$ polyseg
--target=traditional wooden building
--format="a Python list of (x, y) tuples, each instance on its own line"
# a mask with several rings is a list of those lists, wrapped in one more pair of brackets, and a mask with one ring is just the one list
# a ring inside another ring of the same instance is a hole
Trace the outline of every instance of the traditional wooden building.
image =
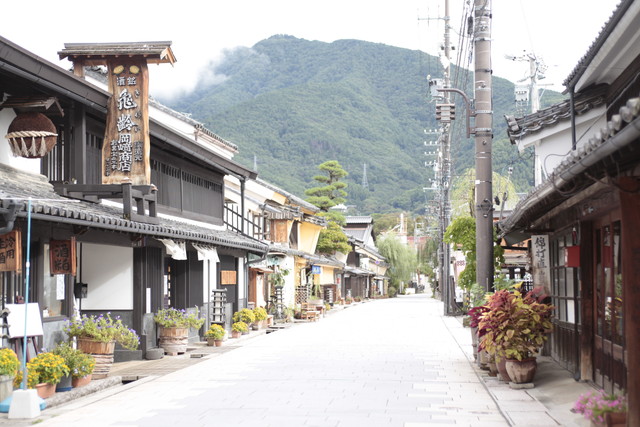
[(509, 137), (515, 145), (535, 147), (538, 184), (499, 225), (500, 233), (508, 242), (531, 238), (530, 256), (534, 286), (543, 286), (555, 305), (555, 326), (550, 343), (551, 355), (581, 380), (588, 381), (609, 392), (619, 390), (627, 391), (629, 403), (628, 425), (640, 425), (640, 321), (635, 313), (640, 303), (640, 215), (640, 60), (640, 3), (624, 0), (619, 5), (594, 42), (564, 83), (569, 95), (569, 100), (524, 117), (507, 117)]
[(373, 233), (373, 219), (369, 216), (347, 216), (344, 231), (348, 237), (353, 249), (348, 255), (345, 271), (345, 295), (353, 297), (371, 298), (386, 294), (388, 289), (388, 281), (386, 275), (387, 265), (384, 258), (377, 250)]
[[(95, 45), (69, 45), (59, 56), (75, 59), (75, 75), (0, 37), (0, 134), (9, 140), (0, 145), (0, 225), (3, 237), (16, 232), (23, 253), (15, 255), (15, 264), (1, 268), (2, 304), (24, 301), (26, 267), (30, 262), (29, 301), (38, 303), (44, 331), (39, 344), (49, 349), (63, 338), (62, 326), (74, 313), (93, 314), (109, 312), (141, 335), (141, 348), (138, 352), (117, 351), (116, 360), (143, 357), (146, 350), (157, 345), (153, 312), (167, 306), (206, 313), (211, 291), (232, 277), (236, 285), (245, 286), (249, 255), (264, 256), (268, 245), (227, 229), (224, 223), (224, 177), (231, 174), (242, 179), (255, 178), (255, 173), (231, 160), (235, 147), (186, 117), (151, 101), (146, 112), (141, 108), (144, 88), (117, 86), (136, 83), (145, 66), (126, 62), (127, 77), (111, 83), (111, 91), (105, 89), (103, 69), (93, 68), (94, 60), (142, 55), (149, 62), (174, 62), (169, 42)], [(38, 129), (13, 129), (20, 116), (38, 113), (54, 126), (45, 133)], [(116, 118), (108, 116), (113, 93), (131, 112)], [(108, 71), (124, 78), (126, 68), (115, 61)], [(53, 145), (29, 147), (30, 141), (39, 142), (44, 136), (53, 138)], [(53, 257), (52, 251), (59, 255), (60, 241), (73, 255)], [(141, 174), (129, 177), (127, 173), (139, 166)], [(106, 128), (115, 125), (115, 136)], [(141, 122), (148, 113), (148, 123)]]

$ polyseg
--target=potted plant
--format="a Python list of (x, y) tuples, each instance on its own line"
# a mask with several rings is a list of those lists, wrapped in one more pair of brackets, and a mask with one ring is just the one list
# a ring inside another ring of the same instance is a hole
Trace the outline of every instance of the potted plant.
[(237, 321), (232, 324), (232, 338), (238, 338), (243, 334), (247, 332), (248, 332), (248, 326), (245, 322), (241, 321)]
[(624, 395), (614, 393), (608, 394), (601, 390), (582, 394), (572, 407), (572, 412), (581, 414), (595, 426), (626, 426), (627, 400)]
[(189, 328), (200, 329), (204, 323), (204, 319), (198, 318), (198, 312), (194, 313), (188, 313), (183, 309), (167, 308), (161, 310), (154, 316), (154, 320), (160, 327), (158, 332), (159, 336), (159, 347), (163, 348), (165, 354), (174, 355), (186, 352), (188, 341)]
[(40, 397), (45, 398), (51, 397), (56, 391), (56, 386), (64, 376), (69, 374), (69, 368), (65, 363), (64, 358), (50, 352), (46, 352), (39, 354), (27, 363), (28, 381), (34, 381), (29, 374), (33, 371), (37, 382), (35, 386)]
[[(72, 348), (70, 344), (62, 342), (52, 352), (64, 358), (66, 364), (69, 368), (70, 372), (69, 377), (69, 387), (80, 387), (86, 385), (91, 381), (93, 372), (95, 365), (95, 359), (90, 355), (85, 353), (80, 350)], [(64, 380), (58, 385), (56, 391), (66, 391), (64, 387), (60, 387)]]
[(113, 362), (113, 355), (116, 342), (126, 349), (133, 350), (137, 349), (139, 342), (139, 338), (135, 330), (129, 328), (123, 324), (119, 316), (112, 318), (109, 312), (106, 315), (92, 316), (83, 315), (80, 319), (76, 318), (68, 321), (64, 329), (67, 335), (71, 338), (76, 338), (77, 342), (77, 348), (86, 354), (90, 354), (94, 357), (96, 364), (94, 369), (93, 378), (105, 378), (107, 375)]
[[(501, 375), (508, 377), (512, 381), (518, 383), (530, 382), (534, 376), (537, 364), (535, 357), (547, 338), (552, 329), (551, 317), (553, 306), (539, 302), (531, 295), (523, 295), (519, 290), (519, 285), (515, 285), (514, 291), (500, 290), (489, 297), (487, 305), (489, 311), (483, 314), (479, 323), (479, 328), (486, 331), (481, 342), (482, 347), (495, 357)], [(506, 374), (502, 372), (500, 363), (504, 359)]]
[(209, 346), (222, 346), (222, 341), (225, 335), (226, 331), (221, 325), (217, 324), (212, 324), (209, 329), (205, 333), (205, 337)]
[(248, 325), (250, 325), (256, 321), (255, 316), (254, 311), (248, 308), (244, 308), (234, 313), (232, 317), (233, 322), (238, 322), (240, 321), (245, 323)]
[(13, 383), (20, 366), (20, 362), (16, 354), (12, 349), (6, 348), (2, 348), (0, 351), (0, 402), (10, 396), (13, 390)]
[(255, 318), (255, 323), (259, 324), (259, 328), (262, 327), (266, 327), (266, 323), (268, 316), (268, 314), (265, 308), (261, 307), (257, 307), (253, 310)]
[(474, 359), (477, 359), (478, 353), (478, 342), (480, 338), (484, 335), (486, 331), (484, 329), (480, 331), (478, 329), (482, 315), (486, 313), (490, 309), (486, 306), (480, 305), (472, 308), (468, 310), (469, 321), (469, 325), (471, 332), (472, 340), (472, 344)]

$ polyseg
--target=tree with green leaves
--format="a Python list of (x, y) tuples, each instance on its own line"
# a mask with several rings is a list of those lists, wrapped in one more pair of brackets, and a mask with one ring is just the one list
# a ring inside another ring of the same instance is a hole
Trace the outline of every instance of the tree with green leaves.
[(416, 251), (403, 244), (397, 236), (393, 233), (388, 233), (378, 240), (377, 245), (380, 254), (384, 256), (389, 266), (387, 273), (390, 278), (390, 286), (398, 290), (400, 286), (403, 282), (408, 282), (411, 278), (416, 269), (418, 261)]
[(347, 194), (344, 190), (348, 185), (340, 180), (348, 175), (348, 174), (342, 167), (338, 161), (333, 160), (322, 163), (317, 167), (327, 175), (316, 175), (313, 179), (322, 185), (305, 190), (305, 194), (308, 196), (307, 201), (318, 207), (324, 212), (328, 212), (330, 208), (337, 205), (345, 202)]

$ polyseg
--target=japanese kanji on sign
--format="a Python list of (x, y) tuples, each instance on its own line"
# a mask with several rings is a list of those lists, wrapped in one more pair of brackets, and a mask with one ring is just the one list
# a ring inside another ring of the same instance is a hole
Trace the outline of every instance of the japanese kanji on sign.
[(109, 88), (112, 93), (109, 104), (103, 149), (103, 184), (119, 184), (128, 177), (134, 185), (150, 185), (150, 170), (149, 157), (150, 151), (148, 105), (148, 68), (145, 58), (115, 58), (107, 60), (109, 83)]
[(0, 236), (0, 271), (21, 271), (22, 267), (21, 234), (19, 230), (15, 230)]
[(76, 245), (75, 238), (68, 240), (52, 240), (49, 242), (50, 256), (50, 274), (70, 274), (75, 276), (76, 272)]

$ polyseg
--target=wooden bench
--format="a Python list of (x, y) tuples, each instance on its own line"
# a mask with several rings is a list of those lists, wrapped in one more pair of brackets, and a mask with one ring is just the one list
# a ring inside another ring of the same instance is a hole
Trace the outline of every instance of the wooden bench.
[(319, 318), (320, 312), (317, 310), (315, 305), (312, 305), (308, 303), (302, 303), (301, 306), (301, 319), (305, 319), (315, 321)]

